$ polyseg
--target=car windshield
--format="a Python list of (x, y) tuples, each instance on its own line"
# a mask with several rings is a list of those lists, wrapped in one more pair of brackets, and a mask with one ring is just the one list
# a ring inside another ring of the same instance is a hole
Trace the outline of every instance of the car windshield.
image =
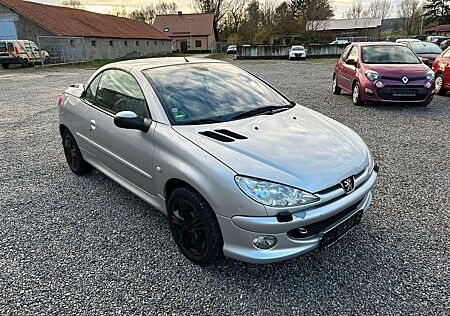
[(292, 46), (292, 51), (300, 51), (304, 50), (304, 47), (302, 46), (294, 46), (293, 48)]
[(420, 42), (416, 42), (414, 43), (410, 43), (411, 47), (412, 50), (417, 54), (439, 54), (441, 53), (441, 49), (436, 45), (431, 43)]
[(292, 106), (287, 99), (263, 82), (247, 72), (233, 65), (216, 63), (197, 63), (148, 69), (144, 73), (154, 88), (169, 118), (174, 125), (218, 122), (231, 120), (238, 116), (253, 110), (256, 115), (260, 109), (268, 107), (281, 107)]
[(421, 62), (411, 49), (405, 46), (401, 45), (394, 46), (386, 45), (381, 45), (377, 46), (368, 46), (362, 47), (362, 61), (367, 64), (420, 64)]

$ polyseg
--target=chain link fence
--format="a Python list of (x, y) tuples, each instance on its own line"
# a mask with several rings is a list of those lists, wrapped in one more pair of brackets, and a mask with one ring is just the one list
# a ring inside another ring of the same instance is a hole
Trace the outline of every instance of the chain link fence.
[(53, 64), (62, 64), (83, 62), (87, 61), (87, 57), (86, 50), (85, 41), (84, 37), (68, 37), (46, 36), (37, 36), (37, 45), (44, 51), (48, 52), (48, 56), (42, 54), (42, 65)]
[(211, 54), (216, 54), (227, 53), (228, 46), (233, 45), (232, 43), (226, 42), (214, 42), (212, 45), (211, 50)]

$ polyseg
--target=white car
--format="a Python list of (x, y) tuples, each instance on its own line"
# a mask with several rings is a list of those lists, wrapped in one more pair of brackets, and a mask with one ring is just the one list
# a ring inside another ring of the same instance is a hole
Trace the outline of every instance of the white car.
[(405, 39), (397, 39), (396, 42), (397, 43), (414, 42), (422, 42), (418, 39), (414, 39), (409, 38)]
[(330, 45), (339, 45), (346, 44), (350, 44), (350, 42), (348, 40), (342, 39), (337, 40), (339, 39), (336, 40), (330, 43)]
[(228, 46), (227, 50), (227, 54), (236, 54), (237, 49), (236, 46), (237, 45), (232, 45)]
[(290, 50), (289, 51), (289, 60), (298, 59), (306, 59), (307, 53), (305, 48), (303, 47), (305, 46), (292, 46)]

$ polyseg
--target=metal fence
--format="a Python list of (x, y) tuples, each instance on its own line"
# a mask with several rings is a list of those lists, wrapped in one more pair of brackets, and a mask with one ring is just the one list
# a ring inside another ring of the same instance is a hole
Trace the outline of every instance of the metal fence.
[(212, 45), (211, 50), (211, 54), (217, 54), (226, 53), (227, 51), (228, 46), (233, 45), (232, 43), (224, 42), (214, 42)]
[(46, 36), (37, 36), (37, 44), (41, 49), (45, 51), (49, 54), (48, 58), (43, 58), (42, 63), (43, 65), (50, 64), (61, 64), (83, 62), (87, 61), (87, 57), (86, 50), (85, 41), (83, 37), (68, 37)]

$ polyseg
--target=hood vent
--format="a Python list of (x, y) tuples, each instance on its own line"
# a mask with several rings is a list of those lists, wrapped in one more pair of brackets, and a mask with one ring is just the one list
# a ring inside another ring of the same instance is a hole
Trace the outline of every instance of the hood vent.
[(209, 137), (222, 142), (232, 142), (235, 140), (231, 138), (215, 132), (211, 131), (202, 131), (204, 132), (199, 132), (199, 134)]
[(241, 140), (246, 139), (248, 138), (244, 136), (228, 130), (224, 129), (218, 129), (214, 131), (224, 135), (237, 139)]
[(203, 131), (198, 133), (200, 134), (209, 137), (222, 142), (233, 142), (236, 140), (242, 140), (247, 139), (247, 137), (225, 129), (216, 129), (218, 130), (210, 131)]

